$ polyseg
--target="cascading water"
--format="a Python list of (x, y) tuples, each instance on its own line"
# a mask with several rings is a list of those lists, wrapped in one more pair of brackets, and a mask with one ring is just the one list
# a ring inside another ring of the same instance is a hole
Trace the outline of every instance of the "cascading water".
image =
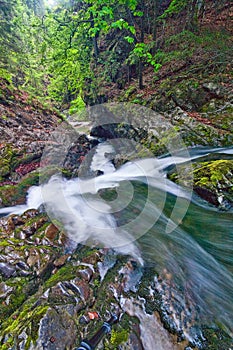
[[(164, 281), (168, 280), (169, 289), (168, 294), (164, 293), (164, 302), (174, 315), (174, 321), (178, 328), (187, 328), (186, 335), (191, 339), (188, 324), (194, 317), (196, 324), (206, 322), (210, 324), (216, 322), (221, 323), (230, 334), (233, 327), (233, 307), (232, 303), (233, 269), (233, 215), (231, 211), (221, 212), (193, 196), (190, 192), (171, 182), (166, 177), (166, 171), (173, 164), (182, 164), (188, 160), (181, 155), (176, 157), (172, 156), (131, 161), (116, 170), (106, 156), (106, 152), (110, 154), (114, 152), (111, 145), (105, 143), (99, 145), (91, 163), (92, 171), (100, 170), (105, 174), (89, 179), (78, 178), (69, 180), (64, 179), (60, 176), (53, 176), (47, 184), (31, 188), (29, 192), (27, 205), (1, 209), (0, 214), (16, 212), (22, 212), (28, 208), (37, 207), (44, 202), (51, 218), (59, 220), (72, 240), (93, 245), (115, 248), (119, 253), (131, 255), (142, 264), (154, 266)], [(199, 149), (190, 154), (192, 159), (198, 159), (210, 153), (233, 155), (233, 149)], [(174, 204), (178, 199), (177, 212), (183, 207), (187, 209), (179, 222), (174, 221), (179, 216), (173, 211)], [(163, 288), (155, 278), (154, 282), (157, 289)], [(110, 190), (114, 192), (114, 199), (108, 197)], [(177, 314), (177, 307), (181, 312)], [(140, 313), (136, 309), (135, 314)]]

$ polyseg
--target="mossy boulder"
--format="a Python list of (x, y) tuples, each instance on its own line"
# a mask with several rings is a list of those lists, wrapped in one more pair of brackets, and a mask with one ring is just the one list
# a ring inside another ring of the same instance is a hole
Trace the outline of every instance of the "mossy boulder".
[(187, 172), (185, 165), (180, 167), (179, 175), (174, 171), (169, 174), (169, 178), (173, 181), (177, 182), (182, 185), (188, 187), (193, 187), (194, 191), (198, 194), (204, 199), (216, 206), (220, 208), (225, 209), (232, 207), (233, 203), (233, 160), (220, 159), (211, 161), (197, 162), (192, 164), (193, 172), (191, 177), (190, 174), (190, 167)]

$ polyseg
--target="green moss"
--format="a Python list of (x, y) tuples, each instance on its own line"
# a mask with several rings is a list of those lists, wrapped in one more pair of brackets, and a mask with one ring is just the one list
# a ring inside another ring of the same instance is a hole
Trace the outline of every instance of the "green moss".
[(50, 306), (45, 305), (45, 306), (42, 305), (38, 307), (33, 311), (32, 312), (31, 316), (32, 316), (31, 330), (32, 340), (35, 341), (37, 340), (38, 334), (39, 323), (41, 319), (46, 313), (49, 307)]
[(9, 206), (17, 204), (21, 204), (25, 203), (26, 198), (26, 194), (29, 188), (34, 185), (38, 185), (39, 179), (39, 175), (37, 171), (35, 171), (23, 177), (19, 184), (15, 185), (9, 185), (1, 186), (0, 189), (0, 197), (2, 200), (2, 205), (5, 206)]
[(57, 283), (66, 280), (70, 280), (76, 277), (76, 275), (77, 267), (74, 266), (70, 263), (66, 263), (66, 265), (62, 267), (53, 275), (44, 283), (44, 290), (45, 290), (53, 286)]
[(111, 334), (110, 343), (115, 347), (119, 346), (122, 343), (126, 342), (128, 338), (129, 335), (127, 330), (123, 329), (118, 331), (112, 330)]
[(198, 186), (205, 186), (211, 189), (213, 188), (230, 187), (231, 188), (232, 179), (233, 173), (233, 161), (227, 160), (217, 160), (210, 162), (204, 162), (199, 164), (197, 163), (193, 173), (194, 175), (194, 184)]
[(15, 320), (8, 320), (2, 324), (2, 335), (11, 335), (6, 344), (4, 345), (13, 345), (14, 337), (15, 336), (17, 337), (21, 332), (26, 330), (27, 336), (28, 336), (27, 341), (27, 346), (25, 346), (25, 350), (29, 349), (31, 342), (35, 342), (37, 340), (38, 336), (39, 323), (41, 319), (47, 312), (49, 306), (45, 305), (40, 305), (33, 310), (31, 303), (27, 303), (19, 313), (15, 314)]
[(5, 144), (3, 148), (1, 149), (0, 156), (1, 156), (0, 161), (0, 176), (6, 176), (10, 173), (11, 169), (11, 163), (14, 153), (12, 146), (9, 144)]
[[(23, 228), (25, 228), (29, 227), (34, 224), (38, 222), (39, 220), (43, 218), (47, 220), (49, 219), (46, 217), (45, 216), (43, 213), (38, 213), (36, 210), (36, 215), (34, 217), (27, 219), (26, 223), (23, 225)], [(29, 211), (27, 211), (22, 215), (24, 215)], [(45, 224), (48, 225), (48, 223)], [(22, 227), (20, 228), (21, 230), (22, 228)], [(30, 209), (29, 210), (30, 212)]]
[[(219, 195), (223, 196), (229, 203), (233, 203), (233, 161), (231, 160), (221, 159), (217, 160), (193, 163), (191, 168), (188, 170), (186, 165), (182, 166), (179, 166), (179, 175), (176, 170), (172, 170), (170, 174), (168, 174), (169, 179), (184, 186), (198, 190), (202, 188), (207, 190), (213, 194), (216, 204), (218, 199)], [(205, 191), (202, 195), (205, 200)]]
[(22, 278), (15, 278), (8, 280), (7, 285), (13, 287), (14, 291), (11, 295), (9, 299), (9, 303), (8, 305), (2, 304), (0, 306), (0, 318), (2, 322), (8, 318), (11, 315), (24, 303), (27, 298), (27, 297), (23, 292), (23, 286), (28, 282), (28, 278)]
[(6, 247), (10, 246), (8, 241), (6, 240), (2, 240), (1, 238), (0, 243), (0, 247)]

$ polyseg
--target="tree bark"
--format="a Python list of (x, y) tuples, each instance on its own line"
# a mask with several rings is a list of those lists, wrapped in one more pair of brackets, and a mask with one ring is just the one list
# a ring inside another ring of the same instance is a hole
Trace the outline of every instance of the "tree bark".
[[(139, 89), (143, 89), (143, 63), (141, 57), (139, 60), (138, 72), (139, 84)], [(141, 35), (140, 42), (143, 43), (144, 43), (144, 30), (145, 32), (144, 23), (144, 18), (145, 16), (143, 15), (141, 18)], [(141, 9), (143, 12), (144, 14), (145, 9), (145, 1), (143, 0), (141, 2)]]
[[(99, 54), (99, 50), (98, 46), (97, 37), (98, 37), (96, 33), (95, 36), (93, 37), (93, 41), (94, 55), (96, 65), (97, 63), (97, 62)], [(94, 18), (92, 12), (90, 16), (91, 24), (91, 28), (94, 28)]]
[(156, 48), (157, 32), (157, 21), (159, 5), (159, 0), (154, 0), (153, 3), (154, 6), (153, 11), (153, 26), (152, 33), (154, 45), (152, 49), (152, 54), (154, 55), (156, 52)]

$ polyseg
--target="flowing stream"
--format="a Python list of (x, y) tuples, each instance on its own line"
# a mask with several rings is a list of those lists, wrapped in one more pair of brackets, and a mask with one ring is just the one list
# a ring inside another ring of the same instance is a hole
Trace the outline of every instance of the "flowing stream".
[[(113, 248), (119, 253), (132, 255), (143, 266), (154, 266), (162, 278), (166, 287), (156, 277), (154, 282), (157, 289), (161, 289), (166, 307), (173, 313), (173, 321), (178, 329), (187, 327), (187, 337), (192, 338), (188, 323), (192, 323), (194, 317), (196, 324), (205, 323), (211, 325), (215, 323), (220, 324), (231, 334), (233, 327), (233, 295), (232, 291), (233, 281), (233, 211), (219, 211), (194, 195), (191, 190), (184, 189), (168, 180), (166, 174), (170, 166), (186, 163), (187, 159), (182, 154), (175, 156), (169, 156), (131, 161), (116, 170), (106, 155), (114, 152), (112, 146), (106, 142), (99, 145), (91, 163), (91, 171), (101, 170), (103, 174), (96, 177), (84, 178), (76, 178), (67, 180), (58, 175), (51, 178), (48, 183), (37, 187), (33, 187), (29, 190), (27, 204), (22, 206), (0, 209), (0, 214), (22, 212), (28, 208), (37, 207), (44, 202), (50, 217), (60, 221), (71, 239), (76, 242)], [(233, 157), (233, 149), (208, 149), (203, 148), (191, 150), (190, 156), (193, 161), (207, 159), (212, 154), (216, 158)], [(166, 349), (171, 349), (169, 343)]]

